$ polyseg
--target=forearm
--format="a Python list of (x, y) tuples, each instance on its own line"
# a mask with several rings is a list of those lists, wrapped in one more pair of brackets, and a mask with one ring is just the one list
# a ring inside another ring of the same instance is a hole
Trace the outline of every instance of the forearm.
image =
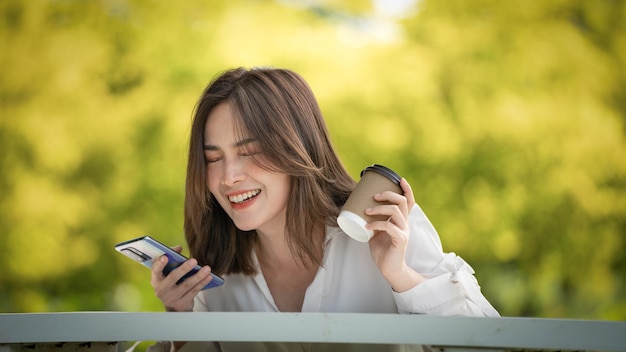
[(397, 272), (385, 275), (383, 274), (391, 286), (394, 291), (399, 293), (407, 291), (415, 287), (420, 284), (426, 280), (423, 276), (407, 265), (404, 265), (403, 269), (397, 271)]
[(394, 296), (398, 309), (399, 313), (409, 313), (424, 314), (444, 316), (459, 315), (468, 316), (499, 316), (499, 314), (483, 296), (472, 274), (466, 271), (462, 270), (461, 271), (442, 273), (436, 276), (430, 277), (418, 285), (406, 291), (398, 292), (394, 292)]

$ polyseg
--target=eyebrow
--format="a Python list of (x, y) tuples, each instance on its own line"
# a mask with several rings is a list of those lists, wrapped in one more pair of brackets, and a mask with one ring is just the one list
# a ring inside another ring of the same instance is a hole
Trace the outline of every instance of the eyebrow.
[[(254, 138), (247, 138), (237, 142), (233, 145), (235, 147), (239, 147), (258, 141)], [(219, 150), (220, 148), (216, 146), (207, 144), (206, 143), (203, 147), (204, 150)]]

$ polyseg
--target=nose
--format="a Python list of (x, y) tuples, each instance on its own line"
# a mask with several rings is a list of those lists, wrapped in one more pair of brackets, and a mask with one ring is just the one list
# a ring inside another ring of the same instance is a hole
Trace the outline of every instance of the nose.
[(243, 166), (243, 161), (239, 158), (232, 158), (228, 160), (225, 160), (225, 166), (223, 178), (223, 184), (230, 187), (235, 185), (245, 179), (245, 174)]

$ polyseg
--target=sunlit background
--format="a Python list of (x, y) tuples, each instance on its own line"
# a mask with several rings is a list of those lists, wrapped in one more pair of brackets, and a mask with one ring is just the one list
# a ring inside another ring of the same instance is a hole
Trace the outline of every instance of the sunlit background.
[(417, 200), (439, 231), (446, 250), (458, 253), (474, 267), (485, 295), (504, 316), (519, 316), (626, 320), (626, 4), (621, 1), (416, 1), (312, 1), (231, 0), (227, 1), (0, 0), (0, 312), (37, 312), (86, 310), (163, 311), (149, 284), (149, 271), (114, 252), (113, 244), (148, 233), (170, 245), (183, 244), (182, 213), (187, 140), (193, 105), (204, 87), (219, 71), (238, 66), (275, 66), (296, 70), (310, 83), (320, 102), (336, 147), (353, 177), (374, 161), (391, 167), (411, 181)]

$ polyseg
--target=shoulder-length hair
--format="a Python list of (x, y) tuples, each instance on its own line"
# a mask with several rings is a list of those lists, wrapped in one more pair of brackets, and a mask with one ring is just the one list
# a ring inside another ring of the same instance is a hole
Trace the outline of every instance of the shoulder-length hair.
[(315, 263), (321, 265), (323, 253), (318, 250), (326, 225), (335, 225), (340, 207), (344, 204), (355, 184), (341, 163), (331, 143), (322, 114), (312, 91), (302, 77), (291, 71), (283, 69), (258, 68), (250, 69), (239, 68), (224, 72), (213, 80), (204, 91), (195, 108), (191, 131), (186, 181), (184, 212), (184, 228), (191, 255), (203, 265), (210, 265), (213, 272), (219, 274), (242, 273), (249, 276), (257, 272), (251, 256), (257, 238), (256, 231), (240, 231), (207, 189), (207, 168), (203, 150), (205, 125), (212, 109), (222, 102), (229, 102), (237, 119), (235, 125), (238, 133), (257, 140), (262, 147), (263, 164), (255, 160), (261, 167), (291, 175), (291, 185), (286, 220), (287, 242), (292, 253), (302, 264)]

